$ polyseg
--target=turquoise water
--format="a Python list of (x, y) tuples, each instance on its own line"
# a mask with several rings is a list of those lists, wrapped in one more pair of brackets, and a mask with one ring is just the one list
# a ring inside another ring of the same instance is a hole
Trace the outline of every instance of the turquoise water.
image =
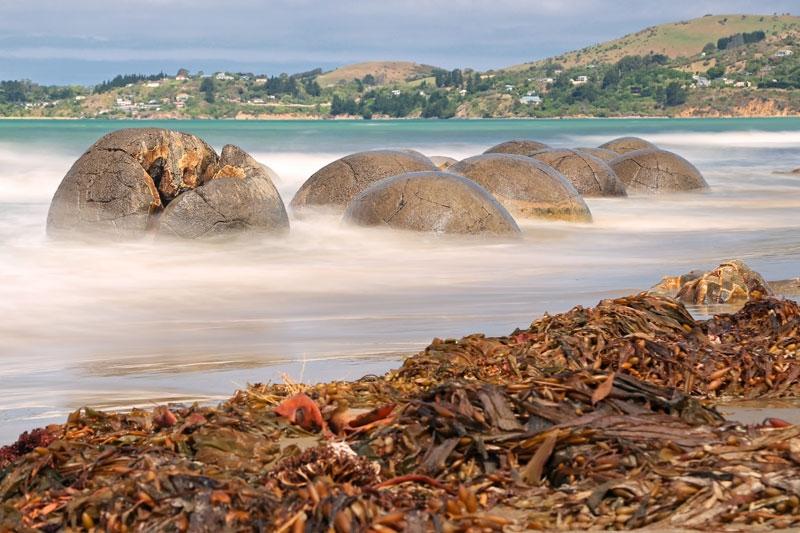
[[(352, 378), (396, 366), (403, 355), (422, 349), (434, 336), (455, 337), (477, 331), (502, 335), (546, 312), (560, 312), (576, 304), (594, 305), (599, 299), (645, 289), (665, 275), (710, 267), (732, 257), (743, 259), (771, 280), (800, 276), (800, 177), (775, 173), (800, 167), (800, 119), (733, 120), (377, 121), (231, 122), (0, 121), (0, 443), (11, 439), (21, 430), (62, 418), (66, 412), (86, 404), (103, 408), (220, 398), (249, 382), (280, 380), (284, 372), (296, 380)], [(146, 242), (95, 246), (50, 242), (45, 238), (44, 225), (49, 200), (70, 164), (99, 136), (118, 127), (166, 126), (199, 134), (217, 148), (229, 142), (240, 145), (280, 174), (279, 188), (287, 204), (301, 183), (319, 167), (347, 153), (372, 148), (413, 148), (429, 155), (470, 156), (509, 138), (529, 137), (558, 146), (595, 146), (618, 135), (641, 135), (694, 161), (712, 187), (708, 192), (667, 196), (587, 200), (595, 218), (593, 224), (523, 223), (523, 240), (504, 244), (350, 228), (329, 217), (293, 220), (289, 238), (220, 246), (194, 244), (168, 245)]]

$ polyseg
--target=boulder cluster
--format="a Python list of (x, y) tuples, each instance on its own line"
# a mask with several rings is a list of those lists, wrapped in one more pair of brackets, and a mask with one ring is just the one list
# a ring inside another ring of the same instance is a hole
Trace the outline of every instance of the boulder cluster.
[[(381, 226), (412, 231), (477, 235), (515, 235), (521, 233), (515, 219), (545, 219), (587, 223), (593, 219), (583, 197), (621, 197), (630, 192), (653, 193), (688, 191), (707, 187), (704, 178), (690, 162), (643, 139), (624, 137), (595, 148), (557, 149), (533, 140), (511, 140), (490, 148), (483, 153), (460, 161), (444, 156), (429, 157), (412, 150), (373, 150), (348, 155), (321, 168), (302, 185), (289, 205), (297, 217), (316, 210), (341, 215), (346, 222), (362, 226)], [(104, 136), (76, 161), (61, 183), (53, 199), (48, 217), (48, 234), (57, 235), (92, 233), (119, 238), (153, 235), (187, 239), (212, 238), (247, 232), (282, 234), (289, 230), (289, 219), (283, 202), (273, 182), (277, 175), (237, 146), (226, 145), (220, 154), (201, 139), (190, 134), (162, 129), (123, 129)]]

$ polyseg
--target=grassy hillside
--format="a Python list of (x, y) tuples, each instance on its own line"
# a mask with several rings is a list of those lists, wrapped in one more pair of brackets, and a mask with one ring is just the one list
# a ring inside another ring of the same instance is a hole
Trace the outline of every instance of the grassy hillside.
[(657, 26), (609, 42), (544, 60), (504, 69), (477, 72), (469, 69), (450, 70), (404, 61), (375, 61), (349, 65), (324, 73), (319, 69), (296, 74), (194, 73), (182, 69), (178, 75), (122, 75), (94, 87), (46, 87), (24, 80), (0, 82), (0, 116), (59, 117), (162, 118), (388, 118), (638, 116), (755, 116), (800, 115), (800, 16), (722, 15)]
[(700, 54), (706, 43), (715, 43), (719, 39), (738, 33), (743, 33), (761, 30), (773, 38), (780, 37), (787, 33), (800, 33), (800, 17), (787, 15), (776, 16), (770, 15), (715, 15), (684, 21), (654, 26), (626, 36), (603, 43), (535, 62), (512, 66), (504, 70), (521, 70), (542, 64), (550, 60), (557, 62), (567, 68), (602, 63), (613, 63), (626, 56), (635, 55), (662, 54), (672, 59)]
[(372, 61), (343, 66), (330, 72), (319, 75), (316, 81), (323, 87), (329, 87), (337, 84), (349, 82), (353, 80), (361, 80), (369, 75), (373, 77), (377, 85), (387, 85), (406, 82), (428, 77), (432, 74), (434, 67), (405, 61)]

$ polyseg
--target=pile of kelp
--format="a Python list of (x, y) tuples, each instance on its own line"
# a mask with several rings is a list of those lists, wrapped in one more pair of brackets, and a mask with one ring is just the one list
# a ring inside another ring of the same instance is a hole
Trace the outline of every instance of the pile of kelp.
[[(85, 408), (73, 413), (65, 424), (41, 430), (0, 451), (0, 531), (38, 530), (167, 531), (375, 531), (469, 531), (661, 527), (724, 530), (800, 527), (800, 428), (773, 419), (760, 426), (743, 426), (727, 421), (691, 393), (719, 392), (764, 395), (767, 384), (785, 395), (795, 390), (799, 308), (790, 302), (767, 300), (752, 302), (738, 313), (695, 323), (680, 305), (665, 298), (640, 295), (537, 320), (531, 328), (497, 340), (474, 335), (458, 341), (438, 341), (387, 376), (306, 386), (292, 383), (250, 386), (216, 408), (167, 406), (127, 413), (104, 413)], [(710, 391), (709, 382), (721, 379), (724, 383)]]
[(678, 389), (699, 397), (771, 398), (800, 395), (800, 308), (795, 301), (770, 298), (751, 300), (737, 313), (719, 315), (707, 321), (695, 321), (681, 303), (669, 298), (642, 294), (603, 302), (594, 308), (577, 307), (566, 313), (537, 320), (526, 330), (517, 330), (508, 337), (490, 338), (474, 335), (458, 340), (436, 341), (419, 356), (407, 360), (399, 375), (402, 380), (428, 374), (430, 384), (456, 377), (495, 382), (541, 376), (555, 371), (588, 369), (621, 372), (651, 383)]

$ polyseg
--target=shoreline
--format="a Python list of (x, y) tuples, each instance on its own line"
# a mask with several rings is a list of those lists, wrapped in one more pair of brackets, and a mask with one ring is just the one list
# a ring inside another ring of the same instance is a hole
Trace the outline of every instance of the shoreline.
[(624, 116), (609, 116), (605, 117), (595, 116), (571, 115), (555, 117), (454, 117), (447, 119), (415, 117), (373, 117), (369, 119), (358, 117), (350, 117), (342, 118), (322, 116), (279, 116), (274, 118), (258, 117), (239, 117), (217, 118), (203, 117), (159, 118), (143, 117), (139, 118), (127, 117), (44, 117), (13, 116), (0, 117), (0, 121), (76, 121), (81, 120), (90, 121), (97, 120), (127, 122), (152, 121), (169, 121), (180, 122), (184, 121), (261, 122), (296, 121), (361, 122), (419, 121), (432, 122), (487, 121), (549, 121), (572, 120), (718, 120), (741, 119), (795, 119), (800, 118), (800, 114), (793, 115), (727, 115), (689, 116), (638, 115)]

